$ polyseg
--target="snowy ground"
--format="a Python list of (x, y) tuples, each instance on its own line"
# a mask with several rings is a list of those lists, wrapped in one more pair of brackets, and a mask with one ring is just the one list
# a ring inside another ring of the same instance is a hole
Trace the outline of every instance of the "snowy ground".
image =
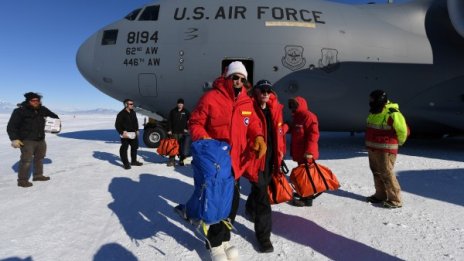
[[(63, 131), (59, 135), (47, 134), (48, 151), (45, 163), (45, 174), (52, 178), (49, 182), (35, 182), (33, 187), (25, 189), (16, 186), (19, 152), (11, 148), (6, 132), (6, 124), (10, 115), (0, 114), (0, 215), (0, 260), (7, 260), (206, 260), (209, 256), (202, 241), (197, 238), (192, 227), (179, 219), (172, 209), (177, 203), (186, 201), (193, 189), (192, 171), (190, 166), (169, 168), (164, 164), (166, 160), (144, 146), (138, 152), (145, 165), (127, 170), (122, 169), (119, 159), (119, 138), (114, 129), (114, 116), (100, 115), (62, 115)], [(242, 199), (235, 226), (237, 230), (231, 242), (239, 248), (242, 260), (464, 260), (464, 138), (426, 141), (410, 140), (398, 156), (396, 170), (403, 190), (404, 208), (389, 210), (364, 202), (364, 197), (373, 193), (373, 183), (361, 134), (351, 137), (346, 133), (322, 133), (320, 143), (321, 163), (330, 167), (340, 180), (341, 190), (324, 194), (317, 199), (312, 208), (297, 208), (287, 204), (273, 206), (273, 227), (272, 241), (276, 250), (269, 254), (258, 254), (252, 224), (244, 218), (244, 203), (249, 190), (248, 181), (242, 180)], [(290, 169), (296, 165), (290, 160), (286, 161)]]

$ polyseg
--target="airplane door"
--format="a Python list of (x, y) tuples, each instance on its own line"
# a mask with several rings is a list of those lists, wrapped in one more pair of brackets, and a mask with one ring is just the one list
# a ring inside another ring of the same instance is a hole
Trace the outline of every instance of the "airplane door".
[(139, 91), (141, 96), (150, 97), (157, 97), (158, 93), (157, 88), (157, 79), (155, 74), (149, 73), (143, 73), (139, 74), (138, 79)]

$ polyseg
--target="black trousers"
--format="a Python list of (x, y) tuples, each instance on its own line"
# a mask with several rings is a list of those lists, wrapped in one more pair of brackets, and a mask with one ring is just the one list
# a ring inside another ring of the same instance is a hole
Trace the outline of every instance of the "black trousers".
[(121, 138), (121, 144), (119, 152), (122, 163), (125, 165), (129, 164), (127, 153), (129, 145), (131, 148), (131, 162), (135, 162), (137, 159), (137, 151), (139, 146), (138, 141), (138, 137), (134, 139)]
[[(222, 222), (218, 223), (210, 226), (208, 230), (207, 238), (211, 247), (215, 247), (219, 246), (224, 242), (230, 241), (231, 235), (230, 229)], [(239, 185), (238, 180), (234, 186), (234, 193), (232, 202), (231, 211), (229, 215), (229, 218), (233, 224), (238, 210), (240, 197)], [(206, 243), (206, 248), (209, 249), (208, 241)]]
[(254, 224), (255, 234), (257, 238), (258, 242), (263, 243), (261, 242), (269, 241), (271, 233), (272, 227), (272, 213), (271, 206), (269, 201), (267, 189), (271, 179), (270, 171), (265, 171), (259, 173), (258, 183), (252, 183), (251, 192), (247, 199), (246, 206), (246, 211), (251, 214), (254, 219)]
[[(178, 156), (180, 161), (182, 161), (186, 158), (185, 157), (182, 152), (181, 146), (183, 145), (182, 143), (184, 136), (184, 134), (182, 133), (174, 133), (173, 132), (172, 137), (177, 140), (178, 143), (180, 148), (179, 147), (179, 152)], [(170, 156), (169, 158), (171, 162), (174, 162), (175, 160), (175, 156)]]

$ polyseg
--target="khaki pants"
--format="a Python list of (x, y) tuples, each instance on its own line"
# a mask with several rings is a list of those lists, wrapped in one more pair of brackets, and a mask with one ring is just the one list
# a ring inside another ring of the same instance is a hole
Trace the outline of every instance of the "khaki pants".
[(401, 189), (395, 174), (393, 170), (396, 159), (396, 154), (387, 153), (387, 152), (368, 150), (370, 168), (373, 174), (375, 186), (376, 191), (374, 195), (377, 198), (381, 200), (385, 200), (389, 201), (393, 204), (398, 206), (402, 205), (401, 197), (400, 193)]
[(32, 161), (34, 166), (33, 176), (39, 176), (43, 175), (43, 160), (46, 154), (46, 150), (47, 148), (45, 140), (36, 141), (28, 140), (23, 140), (24, 145), (21, 148), (21, 155), (19, 165), (18, 176), (18, 180), (29, 180), (29, 173)]

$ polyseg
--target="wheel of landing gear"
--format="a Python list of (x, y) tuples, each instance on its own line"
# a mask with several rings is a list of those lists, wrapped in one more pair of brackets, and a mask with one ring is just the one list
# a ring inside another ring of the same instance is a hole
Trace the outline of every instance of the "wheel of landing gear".
[(143, 136), (143, 140), (146, 146), (150, 148), (156, 148), (160, 145), (160, 140), (166, 138), (167, 135), (165, 130), (163, 128), (159, 127), (156, 127), (152, 128), (145, 128)]

